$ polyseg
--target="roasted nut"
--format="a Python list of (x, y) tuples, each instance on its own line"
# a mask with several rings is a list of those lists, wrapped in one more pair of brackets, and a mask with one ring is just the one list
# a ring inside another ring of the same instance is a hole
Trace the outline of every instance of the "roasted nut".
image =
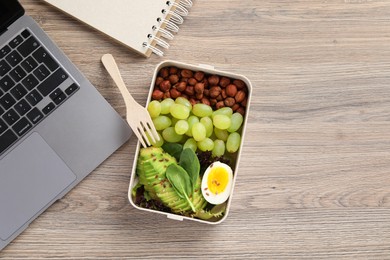
[(188, 85), (194, 86), (197, 82), (198, 81), (194, 78), (189, 78), (187, 82)]
[(225, 77), (221, 77), (219, 84), (222, 88), (224, 88), (229, 85), (231, 81), (230, 80), (229, 78)]
[(215, 75), (212, 75), (208, 77), (208, 81), (211, 86), (213, 86), (218, 85), (219, 81), (219, 76)]
[(169, 76), (169, 80), (172, 85), (176, 84), (179, 80), (179, 76), (177, 74), (173, 74)]
[(239, 103), (243, 101), (245, 99), (246, 95), (244, 91), (242, 90), (240, 90), (236, 93), (235, 98), (236, 102)]
[(159, 86), (161, 91), (166, 92), (171, 88), (171, 84), (169, 80), (165, 80), (161, 82)]
[(201, 99), (201, 103), (205, 104), (209, 106), (211, 105), (210, 100), (204, 97)]
[(196, 99), (200, 100), (204, 97), (203, 94), (204, 93), (196, 93), (195, 95)]
[(176, 67), (170, 67), (169, 70), (169, 74), (172, 74), (170, 75), (174, 74), (178, 74), (178, 68)]
[(204, 78), (204, 72), (198, 71), (196, 73), (195, 71), (194, 77), (198, 82), (202, 81)]
[(187, 69), (183, 69), (181, 72), (181, 76), (186, 78), (190, 78), (193, 77), (193, 73), (192, 71)]
[(235, 84), (239, 90), (244, 89), (246, 85), (242, 80), (236, 79), (233, 81), (233, 84)]
[(210, 99), (210, 104), (211, 106), (215, 106), (216, 105), (218, 101), (215, 99)]
[(159, 73), (161, 77), (165, 79), (166, 78), (169, 76), (169, 69), (167, 68), (163, 68), (159, 71), (161, 72)]
[(170, 90), (170, 94), (171, 98), (175, 99), (176, 98), (180, 96), (181, 96), (181, 91), (180, 93), (177, 89), (173, 88)]
[(194, 105), (198, 103), (198, 101), (196, 99), (192, 98), (190, 98), (189, 101), (191, 104), (192, 105)]
[(225, 107), (224, 102), (225, 101), (221, 101), (217, 102), (215, 106), (216, 106), (216, 109), (221, 109), (219, 108)]
[(204, 91), (204, 83), (196, 83), (194, 87), (194, 91), (197, 93), (203, 93)]
[(226, 88), (226, 92), (227, 96), (232, 97), (234, 97), (235, 96), (237, 92), (237, 88), (236, 85), (232, 84), (229, 84)]
[(231, 107), (236, 103), (234, 98), (230, 97), (226, 98), (224, 101), (224, 105), (227, 107)]
[(208, 97), (209, 95), (210, 90), (205, 88), (203, 92), (204, 95)]
[(164, 93), (160, 90), (159, 89), (155, 89), (152, 94), (152, 99), (155, 100), (159, 100), (163, 98), (164, 97)]
[(237, 112), (244, 116), (245, 114), (245, 109), (242, 107), (239, 108), (235, 111)]
[(185, 82), (180, 82), (174, 85), (174, 86), (178, 91), (182, 92), (186, 89), (186, 85), (187, 86)]
[(215, 98), (219, 96), (221, 93), (221, 88), (218, 86), (214, 86), (210, 88), (209, 95), (211, 98)]
[(237, 103), (236, 103), (231, 107), (234, 112), (236, 112), (239, 107), (240, 109), (240, 105)]
[(242, 100), (240, 104), (244, 107), (248, 106), (247, 105), (247, 101), (248, 101), (246, 97), (243, 101)]
[(221, 94), (216, 97), (217, 101), (221, 101), (225, 99), (221, 96), (223, 95)]
[(164, 79), (161, 77), (157, 77), (155, 82), (155, 86), (159, 86)]
[(172, 97), (170, 96), (170, 92), (168, 91), (164, 93), (164, 98), (163, 96), (164, 99)]
[(192, 86), (187, 86), (185, 90), (184, 89), (184, 93), (188, 95), (189, 96), (193, 96), (194, 94), (194, 87)]

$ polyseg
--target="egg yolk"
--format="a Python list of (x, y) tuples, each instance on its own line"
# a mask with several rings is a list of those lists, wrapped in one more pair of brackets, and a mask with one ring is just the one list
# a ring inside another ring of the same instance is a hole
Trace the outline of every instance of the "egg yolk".
[(212, 167), (207, 180), (208, 190), (216, 195), (222, 193), (225, 189), (228, 184), (229, 180), (229, 177), (228, 173), (226, 169), (222, 167)]

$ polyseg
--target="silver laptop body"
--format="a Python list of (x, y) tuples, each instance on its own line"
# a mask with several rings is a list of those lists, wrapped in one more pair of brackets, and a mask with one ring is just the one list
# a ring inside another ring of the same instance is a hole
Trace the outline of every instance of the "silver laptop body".
[[(17, 19), (4, 27), (4, 20), (0, 39), (0, 251), (24, 230), (31, 222), (53, 203), (61, 198), (117, 149), (128, 140), (132, 132), (125, 122), (49, 38), (34, 20), (19, 10)], [(0, 1), (0, 16), (3, 17), (18, 4), (16, 0)]]

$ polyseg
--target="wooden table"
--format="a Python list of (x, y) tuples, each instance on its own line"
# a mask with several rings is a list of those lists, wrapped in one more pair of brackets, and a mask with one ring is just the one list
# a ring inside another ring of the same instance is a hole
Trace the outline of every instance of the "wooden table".
[(390, 4), (388, 0), (338, 0), (286, 1), (232, 0), (196, 1), (163, 59), (156, 56), (146, 59), (40, 1), (22, 0), (28, 14), (35, 18), (46, 31), (121, 115), (125, 115), (125, 107), (120, 95), (100, 63), (100, 57), (105, 53), (112, 53), (117, 59), (125, 81), (138, 102), (145, 104), (154, 67), (162, 60), (169, 59), (195, 64), (211, 64), (219, 69), (246, 75), (254, 85), (246, 137), (230, 213), (225, 222), (217, 226), (170, 220), (156, 214), (145, 213), (133, 208), (128, 202), (127, 193), (136, 143), (136, 139), (132, 138), (73, 190), (32, 223), (28, 229), (0, 253), (0, 259), (75, 258), (99, 259), (188, 258), (213, 259), (235, 258), (246, 259), (315, 259), (319, 258), (344, 259), (382, 259), (390, 257)]

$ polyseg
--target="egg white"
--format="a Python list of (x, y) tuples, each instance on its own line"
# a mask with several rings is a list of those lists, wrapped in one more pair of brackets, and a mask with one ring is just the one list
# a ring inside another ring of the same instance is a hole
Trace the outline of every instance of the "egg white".
[[(224, 163), (217, 161), (210, 165), (206, 170), (203, 176), (202, 181), (201, 188), (203, 197), (211, 204), (217, 205), (223, 203), (227, 200), (230, 195), (232, 187), (233, 179), (233, 172), (231, 168), (231, 167)], [(211, 191), (209, 186), (208, 188), (208, 180), (210, 173), (215, 169), (219, 169), (217, 168), (221, 168), (223, 169), (227, 172), (228, 176), (228, 182), (225, 188), (222, 192), (216, 194), (212, 192)]]

